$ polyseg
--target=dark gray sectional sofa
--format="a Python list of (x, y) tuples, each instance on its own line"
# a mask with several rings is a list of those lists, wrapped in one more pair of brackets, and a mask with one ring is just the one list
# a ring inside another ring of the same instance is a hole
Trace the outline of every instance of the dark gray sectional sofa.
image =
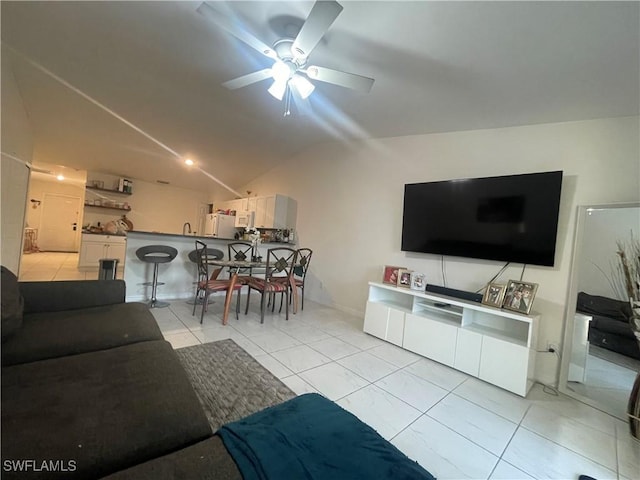
[[(2, 267), (2, 406), (1, 410), (2, 444), (2, 478), (96, 479), (120, 472), (116, 478), (144, 478), (138, 472), (147, 471), (150, 478), (240, 478), (232, 459), (227, 454), (218, 437), (214, 437), (198, 399), (171, 345), (166, 342), (146, 305), (138, 303), (125, 303), (125, 286), (123, 281), (19, 282), (11, 272)], [(201, 459), (203, 441), (215, 444), (209, 449), (206, 465)], [(125, 470), (143, 464), (129, 474)], [(202, 468), (208, 473), (197, 473)]]
[(237, 480), (244, 478), (336, 478), (406, 480), (434, 480), (432, 476), (362, 422), (321, 395), (306, 394), (225, 425), (214, 435), (191, 383), (171, 345), (164, 340), (155, 320), (145, 304), (125, 303), (125, 285), (121, 280), (19, 283), (14, 275), (2, 266), (1, 479), (65, 479), (156, 480), (196, 479)]

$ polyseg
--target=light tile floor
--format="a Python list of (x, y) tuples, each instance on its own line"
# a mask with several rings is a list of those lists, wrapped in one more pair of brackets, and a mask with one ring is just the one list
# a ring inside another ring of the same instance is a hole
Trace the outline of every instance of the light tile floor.
[[(19, 281), (52, 281), (75, 280), (93, 280), (98, 279), (98, 269), (86, 270), (78, 270), (78, 253), (56, 252), (35, 252), (37, 253), (22, 254), (19, 275)], [(118, 267), (116, 274), (116, 278), (123, 279), (123, 267)]]
[(228, 326), (221, 326), (222, 297), (215, 297), (201, 325), (199, 321), (200, 306), (192, 317), (192, 307), (183, 300), (174, 300), (168, 308), (152, 310), (166, 338), (176, 348), (229, 338), (234, 340), (296, 393), (319, 392), (353, 413), (440, 479), (577, 479), (581, 473), (601, 480), (610, 479), (630, 480), (640, 478), (640, 442), (631, 438), (624, 422), (566, 396), (547, 393), (537, 384), (526, 399), (362, 333), (362, 319), (309, 301), (305, 302), (305, 310), (285, 320), (284, 313), (266, 313), (264, 324), (260, 324), (257, 303), (251, 305), (247, 317), (242, 312), (238, 321), (231, 314)]
[[(199, 322), (199, 307), (192, 317), (192, 307), (183, 300), (174, 300), (168, 308), (152, 310), (166, 339), (176, 348), (231, 338), (297, 393), (319, 392), (353, 413), (440, 479), (577, 479), (581, 473), (600, 479), (632, 480), (640, 478), (640, 442), (631, 438), (624, 422), (566, 396), (546, 393), (540, 386), (535, 386), (526, 399), (500, 389), (442, 365), (398, 348), (362, 332), (362, 319), (306, 300), (304, 311), (284, 320), (284, 313), (266, 313), (265, 324), (260, 324), (257, 304), (252, 303), (249, 314), (237, 320), (231, 314), (228, 326), (221, 326), (222, 297), (215, 297), (202, 326)], [(78, 253), (41, 252), (23, 255), (19, 279), (26, 281), (95, 279), (98, 271), (83, 272), (77, 269)]]

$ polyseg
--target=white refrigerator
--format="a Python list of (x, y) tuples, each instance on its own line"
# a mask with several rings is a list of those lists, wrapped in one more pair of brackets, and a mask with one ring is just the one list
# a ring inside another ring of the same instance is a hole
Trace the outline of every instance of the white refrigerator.
[(235, 216), (227, 215), (219, 213), (215, 213), (213, 214), (207, 214), (205, 225), (205, 236), (210, 236), (227, 239), (233, 239), (235, 234), (237, 231), (235, 225)]

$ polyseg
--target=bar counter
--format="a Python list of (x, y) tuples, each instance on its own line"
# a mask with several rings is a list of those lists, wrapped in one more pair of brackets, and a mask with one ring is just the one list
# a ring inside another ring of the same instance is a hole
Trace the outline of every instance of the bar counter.
[[(178, 254), (174, 260), (168, 263), (159, 265), (158, 281), (165, 284), (158, 287), (157, 298), (162, 300), (173, 299), (188, 299), (193, 297), (195, 293), (195, 283), (197, 276), (197, 265), (188, 259), (189, 253), (195, 249), (195, 240), (201, 241), (211, 248), (222, 250), (225, 260), (228, 256), (228, 243), (238, 241), (234, 239), (225, 239), (207, 236), (189, 235), (155, 232), (149, 232), (132, 230), (127, 233), (126, 256), (124, 272), (124, 279), (126, 283), (126, 302), (150, 300), (151, 294), (151, 286), (145, 286), (141, 283), (152, 281), (154, 264), (140, 261), (136, 255), (137, 248), (148, 245), (164, 245), (173, 247), (178, 250)], [(269, 248), (274, 248), (279, 246), (296, 248), (294, 244), (276, 243), (258, 243), (258, 254), (266, 259), (266, 253)]]

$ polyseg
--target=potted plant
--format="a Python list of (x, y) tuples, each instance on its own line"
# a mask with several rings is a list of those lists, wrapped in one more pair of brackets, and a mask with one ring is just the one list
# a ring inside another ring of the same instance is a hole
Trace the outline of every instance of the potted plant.
[[(640, 348), (640, 240), (631, 233), (629, 242), (617, 241), (617, 253), (618, 260), (613, 278), (616, 289), (622, 293), (623, 298), (628, 298), (631, 306), (631, 312), (629, 323), (637, 342)], [(640, 439), (640, 372), (637, 372), (635, 381), (632, 388), (627, 409), (631, 434), (636, 438)]]

